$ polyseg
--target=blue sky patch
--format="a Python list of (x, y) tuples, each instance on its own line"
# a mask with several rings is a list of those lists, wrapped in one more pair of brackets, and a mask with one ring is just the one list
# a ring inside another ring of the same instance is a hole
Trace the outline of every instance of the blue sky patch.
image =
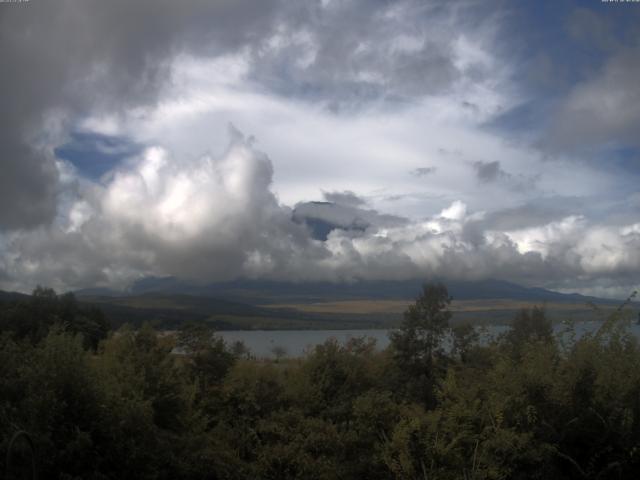
[(72, 132), (68, 142), (56, 148), (54, 152), (57, 157), (71, 162), (83, 176), (96, 180), (100, 179), (104, 174), (118, 166), (123, 159), (139, 154), (143, 147), (124, 136), (112, 136), (90, 132)]

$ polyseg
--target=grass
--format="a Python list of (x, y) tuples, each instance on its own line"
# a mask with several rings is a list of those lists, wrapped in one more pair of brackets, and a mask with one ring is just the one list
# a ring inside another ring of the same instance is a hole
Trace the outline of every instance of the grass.
[[(399, 324), (403, 313), (414, 300), (382, 300), (378, 299), (334, 300), (319, 302), (285, 302), (274, 304), (250, 305), (203, 297), (147, 295), (143, 296), (114, 298), (102, 297), (86, 299), (99, 305), (115, 327), (123, 323), (140, 324), (147, 320), (158, 329), (175, 328), (186, 321), (206, 321), (219, 330), (256, 330), (361, 329), (392, 328)], [(502, 325), (510, 323), (517, 311), (523, 308), (529, 308), (540, 303), (515, 300), (500, 299), (496, 300), (454, 300), (451, 305), (453, 315), (452, 324), (470, 323), (478, 325)], [(551, 320), (555, 322), (567, 319), (583, 319), (594, 320), (613, 309), (612, 305), (600, 305), (598, 312), (586, 304), (577, 303), (549, 302), (544, 305)]]
[[(414, 300), (347, 300), (345, 301), (336, 301), (312, 303), (297, 303), (261, 305), (265, 308), (280, 308), (291, 309), (307, 313), (342, 314), (402, 314)], [(500, 299), (496, 300), (471, 300), (453, 301), (451, 305), (451, 312), (483, 312), (506, 311), (517, 311), (524, 308), (530, 308), (541, 304), (534, 302), (528, 302), (516, 300)], [(554, 302), (544, 304), (548, 311), (561, 312), (569, 312), (590, 311), (591, 307), (584, 304)], [(599, 308), (608, 309), (614, 308), (609, 306), (602, 306)]]

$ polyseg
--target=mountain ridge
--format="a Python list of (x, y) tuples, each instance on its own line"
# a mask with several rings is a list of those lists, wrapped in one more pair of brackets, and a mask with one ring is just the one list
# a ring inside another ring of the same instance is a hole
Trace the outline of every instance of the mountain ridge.
[[(85, 289), (74, 292), (79, 302), (100, 307), (114, 327), (127, 323), (138, 325), (149, 322), (156, 327), (171, 330), (189, 321), (206, 322), (219, 330), (240, 329), (275, 329), (390, 328), (401, 319), (401, 310), (397, 305), (404, 302), (408, 304), (419, 295), (423, 281), (372, 281), (337, 284), (325, 282), (301, 283), (249, 280), (239, 280), (201, 285), (191, 284), (171, 277), (159, 278), (148, 277), (137, 282), (125, 291), (105, 289)], [(557, 318), (578, 315), (582, 318), (594, 314), (590, 304), (598, 304), (607, 309), (615, 308), (621, 301), (557, 292), (537, 287), (526, 287), (513, 283), (494, 279), (479, 281), (446, 281), (453, 302), (472, 303), (454, 311), (454, 320), (475, 323), (508, 323), (518, 309), (530, 305), (548, 306), (550, 317)], [(0, 302), (27, 301), (31, 296), (19, 293), (0, 291)], [(380, 302), (385, 303), (385, 309), (377, 310), (371, 306)], [(505, 301), (509, 302), (512, 307), (504, 308)]]
[[(300, 283), (265, 280), (249, 280), (243, 279), (226, 282), (218, 282), (201, 285), (185, 282), (172, 277), (147, 277), (134, 283), (129, 289), (121, 291), (105, 289), (83, 289), (75, 292), (79, 297), (92, 296), (137, 296), (151, 293), (215, 298), (256, 305), (293, 301), (305, 303), (354, 299), (411, 299), (417, 297), (425, 281), (412, 280), (396, 281), (360, 281), (349, 283), (311, 282)], [(493, 279), (475, 281), (460, 281), (454, 280), (442, 281), (447, 287), (454, 300), (477, 300), (504, 299), (543, 302), (547, 301), (560, 302), (586, 303), (590, 302), (607, 304), (620, 303), (620, 300), (601, 298), (574, 293), (563, 293), (539, 287), (527, 287), (508, 281)]]

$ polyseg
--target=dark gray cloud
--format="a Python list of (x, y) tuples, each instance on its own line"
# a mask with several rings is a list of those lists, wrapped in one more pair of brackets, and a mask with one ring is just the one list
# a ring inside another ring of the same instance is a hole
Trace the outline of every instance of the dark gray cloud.
[(565, 99), (558, 106), (548, 135), (550, 140), (547, 147), (557, 151), (576, 151), (609, 145), (619, 146), (624, 145), (640, 146), (640, 138), (638, 134), (640, 122), (640, 84), (637, 80), (640, 76), (640, 46), (630, 48), (623, 48), (614, 53), (597, 74), (575, 85)]
[(516, 230), (526, 228), (542, 226), (561, 219), (570, 215), (571, 211), (559, 206), (553, 207), (534, 204), (527, 204), (513, 208), (505, 209), (492, 212), (486, 215), (483, 221), (485, 229), (504, 231)]
[[(557, 199), (557, 205), (548, 205), (544, 202), (526, 204), (511, 208), (497, 210), (488, 213), (480, 218), (471, 220), (465, 223), (462, 232), (462, 238), (472, 244), (477, 246), (486, 242), (486, 231), (497, 231), (501, 232), (519, 230), (545, 226), (566, 217), (572, 213), (570, 209), (558, 206), (564, 199)], [(569, 200), (566, 205), (575, 207)]]
[(2, 173), (0, 177), (0, 231), (5, 228), (30, 227), (52, 219), (56, 211), (58, 174), (52, 161), (45, 153), (20, 142), (21, 131), (13, 127), (3, 128), (4, 121), (0, 125), (0, 154)]
[[(382, 228), (392, 228), (406, 225), (410, 222), (402, 217), (386, 214), (382, 214), (375, 210), (362, 208), (357, 204), (337, 201), (336, 203), (326, 202), (303, 202), (296, 205), (291, 218), (297, 223), (305, 224), (310, 228), (314, 238), (322, 240), (326, 240), (331, 231), (338, 229), (362, 235), (365, 231), (375, 232)], [(344, 194), (338, 196), (338, 200), (343, 200)]]
[(508, 174), (501, 169), (499, 161), (486, 162), (480, 161), (475, 161), (473, 165), (477, 177), (479, 181), (487, 183), (489, 182), (493, 182), (501, 178), (508, 178)]
[(640, 14), (638, 9), (613, 10), (608, 14), (587, 8), (577, 7), (568, 16), (567, 33), (582, 50), (591, 52), (588, 65), (581, 68), (570, 63), (574, 70), (572, 84), (565, 87), (566, 93), (549, 113), (551, 120), (541, 147), (554, 152), (583, 152), (609, 146), (640, 146), (638, 139), (638, 125), (640, 121), (640, 86), (636, 79), (640, 77), (640, 45), (638, 41)]
[(583, 44), (587, 44), (603, 50), (608, 50), (613, 49), (619, 46), (618, 38), (616, 34), (616, 28), (611, 18), (605, 15), (599, 14), (588, 8), (577, 7), (573, 10), (569, 16), (567, 26), (569, 34), (574, 40)]
[(333, 111), (360, 105), (365, 100), (384, 98), (402, 100), (449, 91), (465, 80), (479, 82), (489, 74), (487, 67), (476, 63), (462, 65), (454, 45), (460, 33), (456, 28), (464, 24), (469, 34), (472, 22), (465, 23), (470, 5), (463, 6), (441, 1), (424, 2), (409, 0), (396, 2), (355, 0), (347, 2), (335, 1), (293, 4), (286, 13), (291, 20), (279, 26), (279, 33), (272, 42), (254, 51), (252, 78), (287, 96), (293, 95), (324, 100)]
[(362, 198), (358, 196), (352, 191), (346, 191), (338, 192), (340, 191), (326, 192), (323, 191), (323, 195), (325, 199), (329, 202), (350, 207), (360, 207), (366, 204), (366, 201)]
[(511, 174), (503, 169), (500, 161), (494, 161), (488, 162), (480, 161), (476, 161), (471, 163), (472, 168), (478, 181), (483, 184), (487, 184), (500, 183), (511, 190), (519, 192), (529, 191), (535, 188), (537, 183), (540, 179), (540, 175), (515, 174)]
[(437, 168), (435, 167), (421, 167), (413, 170), (411, 173), (416, 176), (421, 177), (427, 176), (436, 172)]

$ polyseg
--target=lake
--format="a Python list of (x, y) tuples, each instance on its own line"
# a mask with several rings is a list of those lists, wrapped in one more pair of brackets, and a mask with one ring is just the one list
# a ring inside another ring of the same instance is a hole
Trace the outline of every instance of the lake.
[[(350, 338), (359, 337), (367, 337), (375, 339), (378, 349), (385, 349), (389, 343), (388, 333), (392, 330), (378, 329), (356, 330), (262, 330), (240, 331), (221, 331), (217, 333), (229, 344), (241, 340), (250, 350), (253, 355), (259, 358), (274, 358), (273, 348), (278, 347), (283, 347), (288, 357), (297, 357), (302, 356), (316, 346), (331, 338), (335, 338), (340, 344), (345, 344)], [(506, 331), (509, 327), (501, 325), (478, 327), (481, 343), (485, 343), (496, 336)], [(603, 322), (592, 321), (588, 322), (576, 322), (575, 327), (576, 336), (579, 337), (588, 332), (594, 332)], [(560, 323), (553, 326), (556, 335), (560, 335), (567, 327)], [(635, 335), (640, 337), (640, 326), (634, 323), (630, 328)]]

